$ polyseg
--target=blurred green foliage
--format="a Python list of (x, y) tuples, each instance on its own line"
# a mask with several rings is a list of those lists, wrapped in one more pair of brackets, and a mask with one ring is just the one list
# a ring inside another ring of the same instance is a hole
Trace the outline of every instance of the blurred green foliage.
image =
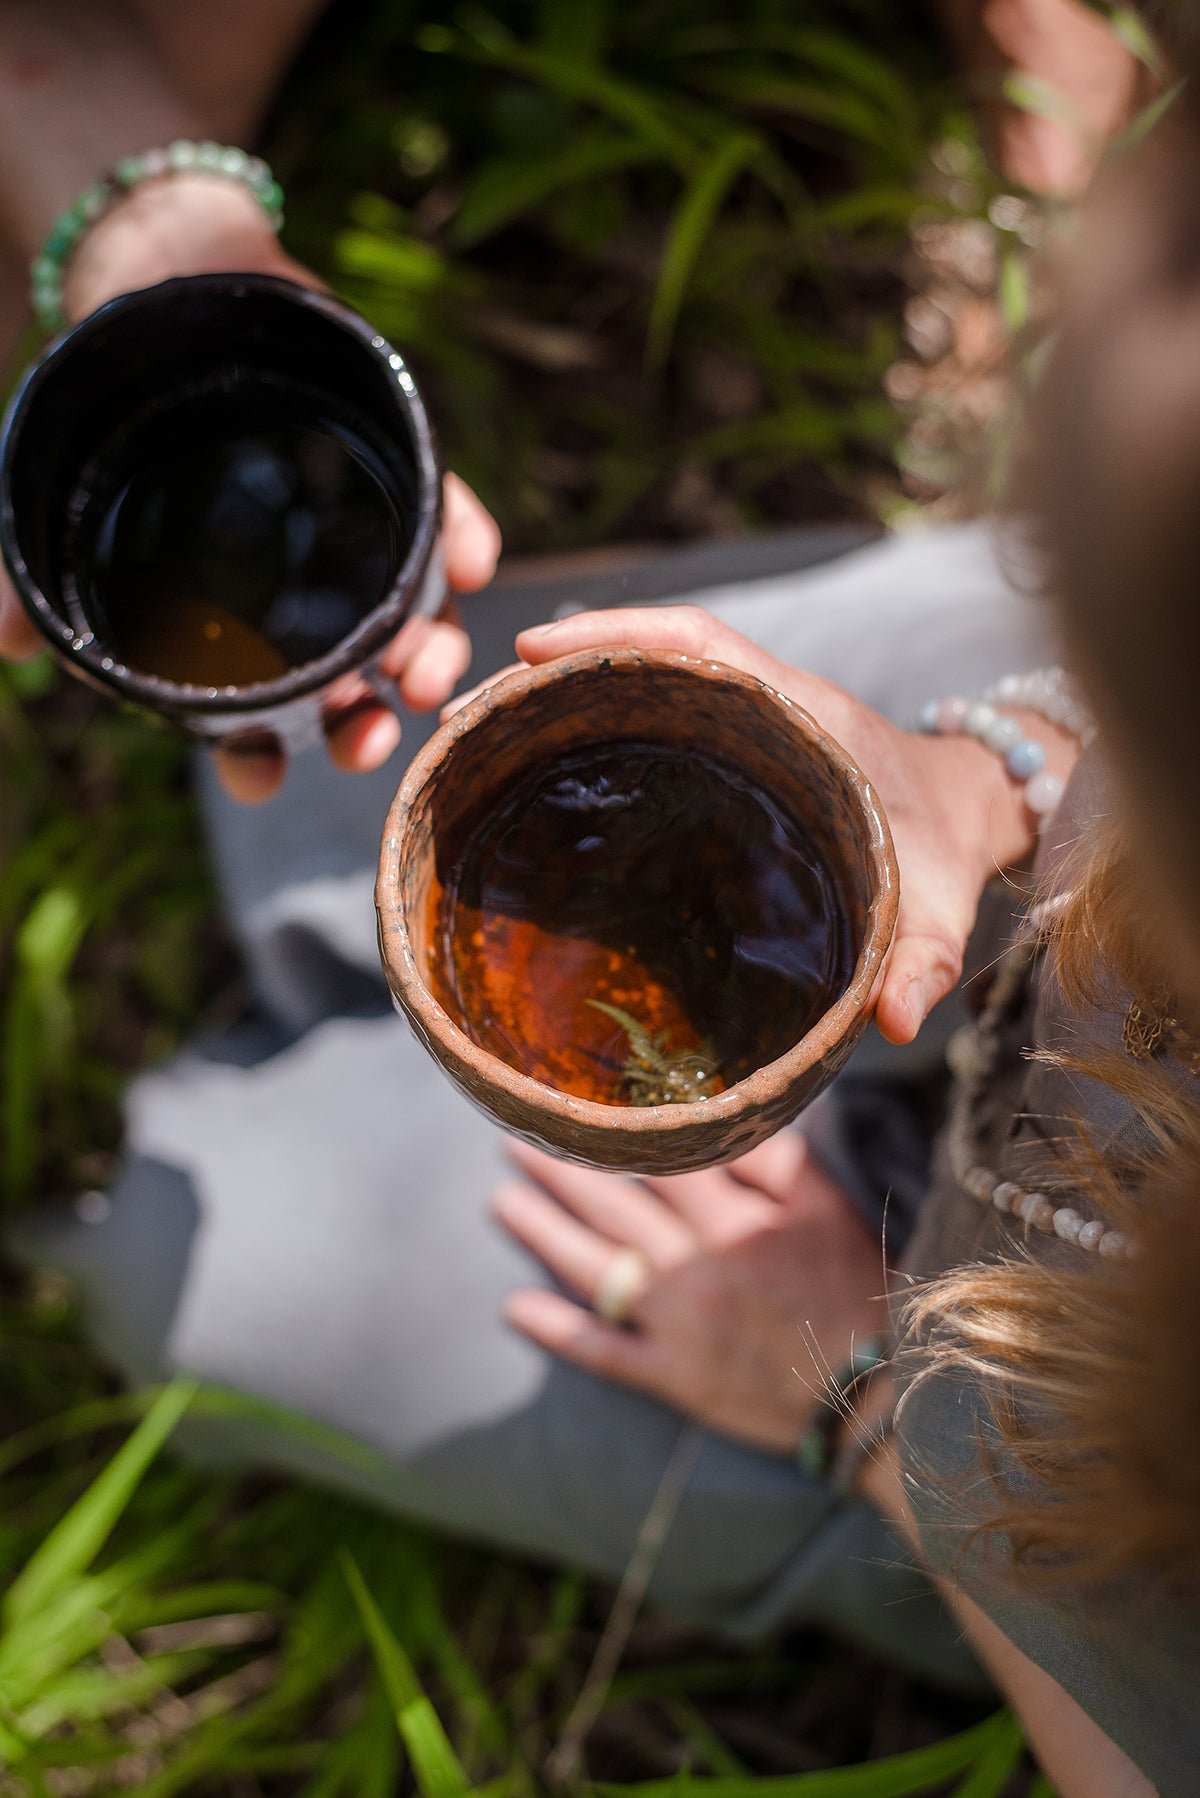
[[(325, 64), (304, 133), (280, 125), (274, 154), (298, 203), (290, 240), (411, 356), (431, 392), (450, 460), (498, 513), (511, 548), (562, 548), (614, 536), (660, 538), (868, 511), (864, 476), (889, 471), (897, 424), (879, 383), (897, 348), (904, 238), (913, 217), (982, 212), (994, 187), (925, 15), (872, 0), (827, 0), (798, 9), (784, 0), (650, 0), (636, 8), (609, 0), (505, 0), (448, 13), (432, 0), (403, 0), (376, 9), (366, 43), (331, 79)], [(952, 185), (934, 178), (929, 150), (953, 137), (964, 173)]]
[(209, 877), (186, 793), (184, 750), (169, 731), (101, 704), (42, 657), (21, 666), (0, 667), (0, 1140), (0, 1194), (8, 1211), (51, 1186), (78, 1189), (105, 1183), (117, 1137), (117, 1102), (130, 1069), (161, 1057), (197, 1015), (201, 987), (220, 967)]
[[(313, 1429), (233, 1395), (178, 1381), (155, 1396), (95, 1402), (8, 1441), (0, 1451), (7, 1491), (0, 1563), (8, 1584), (0, 1610), (0, 1792), (7, 1798), (205, 1793), (230, 1798), (385, 1798), (408, 1791), (428, 1798), (533, 1798), (547, 1790), (542, 1768), (572, 1703), (598, 1625), (582, 1580), (570, 1573), (542, 1576), (434, 1539), (363, 1507), (297, 1487), (262, 1490), (252, 1505), (232, 1483), (171, 1467), (156, 1458), (177, 1427), (202, 1426), (206, 1415), (249, 1416), (260, 1427)], [(700, 1791), (712, 1798), (1002, 1798), (1023, 1762), (1022, 1736), (1006, 1712), (855, 1769), (756, 1779), (703, 1713), (710, 1694), (742, 1693), (744, 1703), (784, 1710), (796, 1669), (762, 1655), (705, 1659), (660, 1655), (625, 1669), (609, 1692), (598, 1728), (630, 1732), (629, 1766), (674, 1763), (680, 1775), (620, 1782), (583, 1775), (569, 1790), (611, 1798), (670, 1798)], [(113, 1454), (97, 1449), (105, 1426), (139, 1409), (145, 1414)], [(364, 1452), (346, 1443), (350, 1464)]]

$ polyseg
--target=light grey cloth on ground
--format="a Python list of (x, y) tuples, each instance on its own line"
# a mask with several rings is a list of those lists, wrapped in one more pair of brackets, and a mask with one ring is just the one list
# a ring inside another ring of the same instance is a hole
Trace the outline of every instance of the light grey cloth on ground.
[[(93, 1335), (131, 1380), (150, 1381), (181, 1368), (334, 1425), (377, 1453), (376, 1461), (342, 1461), (283, 1429), (196, 1420), (188, 1438), (196, 1454), (298, 1471), (469, 1537), (614, 1576), (621, 1574), (682, 1425), (672, 1410), (558, 1364), (506, 1328), (498, 1315), (506, 1293), (547, 1276), (488, 1219), (488, 1192), (506, 1172), (503, 1136), (455, 1092), (390, 1007), (378, 963), (371, 893), (380, 826), (402, 769), (400, 756), (374, 776), (343, 777), (317, 751), (298, 758), (277, 801), (251, 812), (227, 802), (202, 764), (198, 774), (223, 893), (254, 996), (253, 1016), (135, 1082), (128, 1100), (128, 1157), (100, 1222), (65, 1213), (26, 1220), (14, 1234), (20, 1253), (56, 1264), (78, 1280)], [(495, 590), (468, 605), (478, 673), (510, 660), (513, 631), (560, 608), (693, 597), (786, 660), (837, 680), (901, 723), (927, 698), (957, 690), (973, 696), (998, 675), (1052, 660), (1043, 606), (1014, 587), (984, 525), (870, 544), (805, 571), (803, 565), (848, 548), (845, 533), (818, 533), (784, 545), (741, 545), (750, 578), (736, 576), (737, 553), (668, 555), (623, 577)], [(865, 1504), (835, 1498), (790, 1463), (707, 1435), (651, 1587), (652, 1598), (683, 1616), (745, 1640), (780, 1626), (820, 1622), (947, 1681), (976, 1677), (956, 1631), (894, 1535)], [(908, 1056), (866, 1042), (848, 1076), (873, 1081), (927, 1074), (938, 1033)], [(848, 1152), (837, 1111), (806, 1114), (835, 1163)], [(414, 718), (404, 728), (410, 754), (435, 726)]]

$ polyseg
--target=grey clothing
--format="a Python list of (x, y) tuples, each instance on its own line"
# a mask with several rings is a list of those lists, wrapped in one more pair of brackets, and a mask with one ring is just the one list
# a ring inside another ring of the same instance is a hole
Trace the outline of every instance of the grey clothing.
[[(229, 804), (202, 765), (198, 774), (223, 892), (254, 995), (253, 1015), (135, 1082), (128, 1101), (128, 1153), (107, 1214), (30, 1220), (17, 1233), (22, 1253), (48, 1259), (77, 1277), (95, 1336), (130, 1378), (149, 1381), (180, 1367), (338, 1427), (372, 1452), (347, 1462), (288, 1432), (211, 1421), (191, 1428), (195, 1452), (300, 1471), (471, 1537), (618, 1576), (682, 1427), (672, 1410), (552, 1361), (499, 1321), (504, 1295), (547, 1275), (488, 1220), (488, 1192), (506, 1172), (502, 1135), (456, 1094), (390, 1007), (378, 964), (371, 893), (379, 829), (400, 772), (396, 761), (374, 776), (342, 777), (316, 752), (297, 758), (280, 799), (253, 813)], [(788, 565), (687, 594), (680, 583), (697, 578), (695, 553), (563, 588), (543, 583), (481, 596), (467, 608), (482, 668), (510, 660), (513, 629), (562, 607), (692, 596), (787, 660), (837, 680), (902, 722), (931, 694), (979, 692), (992, 678), (1052, 660), (1042, 606), (1015, 587), (983, 525), (870, 545), (803, 572), (814, 543), (787, 546)], [(975, 1678), (969, 1655), (903, 1548), (869, 1506), (833, 1496), (790, 1463), (707, 1435), (653, 1581), (652, 1596), (682, 1615), (744, 1639), (785, 1624), (824, 1623), (949, 1681)], [(934, 1029), (916, 1054), (865, 1044), (846, 1080), (926, 1080), (938, 1058)], [(832, 1161), (853, 1161), (853, 1138), (872, 1134), (861, 1113), (848, 1131), (828, 1105), (808, 1117)], [(876, 1158), (844, 1173), (879, 1217), (890, 1176)], [(920, 1195), (926, 1147), (911, 1142), (910, 1205)], [(405, 726), (410, 751), (434, 726), (414, 719)], [(815, 542), (818, 555), (847, 547), (836, 535)]]
[[(984, 1545), (971, 1532), (994, 1511), (997, 1494), (984, 1465), (1014, 1491), (1037, 1497), (1031, 1481), (999, 1439), (979, 1381), (953, 1370), (932, 1370), (919, 1343), (900, 1360), (908, 1387), (897, 1416), (897, 1435), (926, 1562), (963, 1584), (1016, 1645), (1057, 1680), (1154, 1783), (1160, 1798), (1194, 1798), (1200, 1785), (1200, 1604), (1129, 1580), (1108, 1594), (1046, 1595), (1005, 1576), (1003, 1543)], [(1097, 1215), (1086, 1197), (1057, 1185), (1070, 1172), (1067, 1147), (1081, 1125), (1110, 1165), (1125, 1166), (1151, 1152), (1145, 1126), (1128, 1101), (1094, 1079), (1030, 1058), (1031, 1049), (1081, 1056), (1122, 1053), (1121, 1026), (1129, 995), (1113, 991), (1110, 1007), (1081, 1014), (1069, 1009), (1043, 955), (1035, 955), (1017, 996), (997, 1013), (1002, 1034), (1001, 1073), (979, 1093), (970, 1117), (972, 1162), (999, 1179), (1052, 1193), (1087, 1218)], [(905, 1258), (906, 1271), (919, 1278), (953, 1267), (1022, 1255), (1061, 1273), (1064, 1284), (1062, 1329), (1070, 1330), (1069, 1281), (1087, 1252), (1072, 1243), (1033, 1230), (965, 1192), (954, 1178), (946, 1141), (938, 1149), (931, 1187)], [(1094, 749), (1082, 757), (1042, 849), (1037, 872), (1041, 892), (1062, 890), (1077, 842), (1088, 840), (1109, 811), (1108, 782)], [(1198, 1098), (1197, 1077), (1164, 1057), (1163, 1071)]]

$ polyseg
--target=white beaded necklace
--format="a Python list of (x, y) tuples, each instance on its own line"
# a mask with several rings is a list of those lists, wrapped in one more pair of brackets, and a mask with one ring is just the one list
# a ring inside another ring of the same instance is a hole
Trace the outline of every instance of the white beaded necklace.
[[(1003, 1053), (999, 1026), (1001, 1014), (1027, 979), (1036, 949), (1036, 938), (1014, 946), (1001, 965), (977, 1022), (959, 1029), (947, 1047), (947, 1059), (958, 1084), (952, 1101), (946, 1140), (951, 1170), (960, 1187), (980, 1203), (1023, 1222), (1029, 1228), (1058, 1238), (1106, 1258), (1129, 1258), (1136, 1248), (1126, 1234), (1097, 1219), (1085, 1219), (1072, 1205), (1058, 1205), (1046, 1194), (1011, 1180), (1001, 1180), (980, 1161), (971, 1121), (978, 1101), (998, 1071)], [(1036, 910), (1030, 923), (1041, 920)]]

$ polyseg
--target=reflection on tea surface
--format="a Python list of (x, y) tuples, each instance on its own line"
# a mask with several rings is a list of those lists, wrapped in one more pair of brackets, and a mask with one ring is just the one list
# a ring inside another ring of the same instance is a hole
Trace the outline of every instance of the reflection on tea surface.
[(846, 985), (853, 962), (847, 926), (834, 907), (832, 882), (800, 826), (735, 769), (715, 757), (647, 744), (600, 744), (559, 757), (527, 780), (444, 856), (432, 900), (430, 980), (438, 1000), (477, 1044), (538, 1081), (582, 1098), (611, 1104), (660, 1104), (710, 1096), (774, 1059), (798, 1041)]
[(218, 687), (273, 679), (328, 652), (383, 600), (402, 560), (412, 528), (411, 494), (396, 500), (397, 483), (353, 418), (334, 414), (328, 401), (266, 376), (248, 376), (194, 393), (126, 423), (88, 464), (70, 507), (69, 565), (76, 607), (101, 642), (128, 665), (176, 682)]

